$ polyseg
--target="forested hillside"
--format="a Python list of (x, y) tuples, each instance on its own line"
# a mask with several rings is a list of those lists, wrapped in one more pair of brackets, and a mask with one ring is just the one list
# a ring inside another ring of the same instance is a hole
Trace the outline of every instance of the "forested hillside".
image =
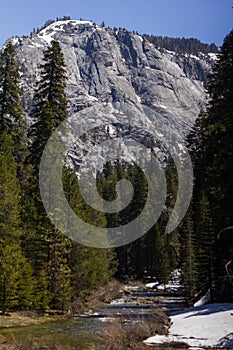
[(214, 43), (210, 44), (205, 44), (200, 41), (200, 40), (193, 38), (173, 38), (165, 36), (164, 37), (160, 36), (148, 35), (145, 34), (144, 37), (158, 48), (162, 49), (163, 48), (167, 50), (182, 54), (190, 54), (198, 56), (200, 53), (205, 54), (212, 53), (216, 53), (218, 52), (218, 48)]

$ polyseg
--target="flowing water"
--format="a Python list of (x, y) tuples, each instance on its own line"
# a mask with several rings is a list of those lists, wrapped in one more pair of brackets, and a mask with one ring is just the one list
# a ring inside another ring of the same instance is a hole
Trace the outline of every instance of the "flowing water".
[(173, 311), (182, 309), (186, 306), (182, 297), (168, 295), (153, 291), (147, 291), (142, 288), (128, 285), (125, 289), (125, 295), (121, 299), (113, 301), (111, 304), (105, 304), (93, 312), (88, 314), (35, 326), (21, 327), (8, 330), (2, 330), (1, 333), (9, 337), (12, 333), (16, 339), (32, 339), (39, 343), (45, 341), (48, 343), (60, 345), (65, 349), (73, 348), (83, 350), (87, 350), (91, 344), (100, 342), (104, 331), (108, 326), (111, 321), (112, 323), (117, 316), (125, 321), (126, 326), (132, 326), (134, 322), (137, 322), (150, 316), (151, 309), (154, 305), (158, 305), (168, 314)]

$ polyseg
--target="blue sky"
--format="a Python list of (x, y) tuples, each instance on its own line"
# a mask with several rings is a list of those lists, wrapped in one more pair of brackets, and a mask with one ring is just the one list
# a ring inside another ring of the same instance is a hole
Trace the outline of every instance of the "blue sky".
[(7, 0), (0, 0), (0, 47), (10, 36), (15, 36), (28, 35), (33, 28), (41, 27), (47, 19), (54, 19), (64, 15), (68, 15), (75, 19), (81, 18), (94, 21), (98, 24), (104, 21), (107, 26), (114, 27), (124, 27), (131, 30), (136, 30), (141, 34), (145, 33), (159, 35), (165, 35), (175, 37), (195, 37), (206, 43), (214, 42), (220, 46), (227, 33), (229, 33), (233, 26), (233, 0)]

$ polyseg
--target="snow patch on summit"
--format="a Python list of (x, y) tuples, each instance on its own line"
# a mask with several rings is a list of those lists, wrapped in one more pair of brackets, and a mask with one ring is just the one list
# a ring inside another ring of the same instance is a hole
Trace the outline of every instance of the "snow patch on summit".
[(54, 38), (53, 39), (53, 35), (57, 32), (65, 32), (64, 26), (65, 26), (69, 24), (74, 26), (74, 27), (82, 25), (88, 25), (93, 26), (93, 23), (89, 21), (75, 20), (69, 20), (63, 21), (57, 21), (51, 24), (42, 30), (38, 33), (38, 37), (39, 37), (45, 41), (46, 41), (49, 45)]

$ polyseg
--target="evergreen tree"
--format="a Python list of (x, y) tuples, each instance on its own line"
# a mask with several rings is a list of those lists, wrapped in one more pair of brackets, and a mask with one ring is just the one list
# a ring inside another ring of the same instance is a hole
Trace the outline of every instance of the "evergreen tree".
[(207, 112), (207, 135), (203, 152), (203, 157), (209, 161), (205, 171), (208, 175), (208, 184), (211, 201), (216, 202), (213, 208), (215, 219), (216, 229), (219, 230), (232, 224), (233, 216), (232, 206), (233, 196), (233, 166), (232, 162), (233, 154), (233, 143), (232, 139), (233, 125), (233, 30), (224, 40), (218, 59), (214, 67), (213, 72), (210, 76), (207, 87), (211, 98)]
[(19, 66), (16, 62), (15, 57), (15, 49), (10, 40), (6, 45), (4, 50), (0, 53), (0, 130), (9, 132), (13, 138), (14, 154), (16, 162), (18, 167), (17, 171), (22, 181), (23, 175), (22, 165), (25, 155), (25, 149), (26, 145), (25, 134), (25, 116), (22, 108), (20, 99), (21, 91), (19, 86), (20, 82)]
[(200, 195), (199, 203), (199, 207), (196, 213), (195, 237), (196, 251), (195, 257), (197, 268), (197, 287), (204, 292), (206, 290), (211, 286), (211, 282), (215, 279), (216, 254), (215, 249), (216, 235), (214, 231), (213, 222), (210, 209), (210, 205), (206, 195), (202, 192)]
[[(80, 293), (85, 290), (87, 292), (96, 288), (99, 286), (107, 283), (116, 271), (115, 255), (112, 249), (100, 249), (83, 246), (72, 241), (72, 247), (68, 259), (70, 268), (72, 272), (71, 277), (74, 296), (79, 296)], [(76, 214), (83, 220), (93, 225), (105, 227), (106, 225), (106, 220), (103, 213), (97, 211), (89, 207), (83, 199), (80, 192), (78, 178), (74, 171), (66, 169), (64, 169), (63, 184), (67, 200), (68, 200), (69, 204)], [(97, 187), (100, 193), (103, 191), (102, 184), (103, 186), (103, 178), (100, 174), (97, 178)]]
[(17, 127), (20, 123), (23, 115), (24, 114), (21, 106), (20, 97), (21, 92), (19, 86), (20, 81), (19, 68), (15, 60), (15, 49), (11, 42), (9, 41), (0, 56), (0, 87), (1, 85), (0, 94), (0, 129), (10, 131), (16, 136)]
[(170, 270), (168, 253), (166, 244), (165, 235), (161, 234), (158, 224), (157, 222), (146, 235), (145, 238), (145, 244), (144, 255), (146, 270), (148, 275), (157, 279), (161, 283), (165, 284), (168, 280), (170, 274)]
[(65, 93), (66, 85), (66, 75), (64, 59), (61, 47), (58, 41), (52, 40), (51, 45), (44, 53), (44, 64), (41, 65), (41, 78), (36, 92), (33, 99), (33, 103), (32, 116), (35, 121), (30, 130), (30, 135), (33, 141), (30, 149), (31, 153), (30, 160), (34, 167), (38, 168), (45, 145), (52, 133), (68, 116), (66, 91)]
[(17, 167), (13, 154), (13, 144), (12, 137), (5, 131), (0, 134), (0, 238), (5, 239), (11, 239), (19, 241), (21, 233), (20, 206), (20, 188), (18, 180), (16, 171)]
[(13, 243), (10, 241), (1, 239), (0, 242), (0, 307), (4, 315), (7, 310), (13, 310), (16, 308), (22, 308), (24, 309), (31, 308), (32, 304), (32, 271), (30, 266), (22, 254), (20, 246), (18, 243)]
[(39, 273), (34, 280), (33, 291), (34, 291), (33, 296), (33, 309), (41, 313), (45, 312), (49, 308), (49, 304), (51, 297), (50, 292), (49, 294), (48, 280), (46, 272), (44, 269), (41, 269)]
[(32, 270), (22, 253), (21, 244), (22, 229), (20, 215), (20, 189), (19, 182), (17, 178), (17, 166), (13, 154), (13, 144), (12, 137), (5, 131), (0, 134), (0, 306), (4, 314), (7, 309), (12, 309), (16, 307), (31, 307), (32, 285), (31, 281), (32, 275)]
[[(37, 90), (34, 96), (32, 115), (35, 121), (30, 130), (31, 143), (28, 161), (28, 182), (31, 182), (28, 186), (27, 200), (28, 210), (24, 215), (29, 216), (28, 231), (30, 232), (25, 249), (33, 264), (35, 276), (43, 280), (44, 287), (35, 299), (36, 307), (43, 310), (48, 302), (51, 308), (59, 308), (63, 311), (67, 310), (70, 304), (72, 295), (71, 284), (71, 272), (68, 262), (68, 255), (71, 244), (69, 239), (59, 232), (51, 223), (46, 213), (41, 200), (39, 186), (39, 167), (42, 154), (46, 144), (52, 132), (68, 117), (66, 91), (66, 74), (63, 54), (59, 42), (52, 40), (51, 45), (44, 53), (44, 62), (41, 66), (41, 75)], [(34, 253), (32, 256), (30, 249), (34, 245)], [(46, 293), (45, 287), (47, 283), (49, 293)], [(44, 275), (45, 271), (47, 276), (47, 281)]]
[(195, 181), (193, 201), (193, 208), (194, 232), (195, 247), (194, 254), (197, 267), (197, 285), (199, 289), (204, 290), (211, 287), (211, 282), (220, 276), (226, 274), (225, 267), (226, 259), (232, 259), (232, 251), (233, 243), (232, 236), (229, 235), (227, 239), (224, 238), (224, 242), (219, 239), (218, 233), (228, 226), (232, 225), (233, 217), (232, 205), (233, 181), (232, 155), (233, 149), (232, 137), (233, 127), (233, 30), (225, 38), (216, 62), (207, 84), (207, 89), (210, 95), (210, 100), (206, 111), (201, 112), (188, 139), (194, 166)]
[[(180, 248), (179, 264), (182, 270), (183, 284), (186, 291), (188, 297), (191, 298), (195, 295), (195, 288), (197, 280), (196, 271), (196, 265), (194, 259), (194, 249), (195, 251), (194, 242), (194, 226), (193, 222), (191, 209), (189, 209), (182, 223), (179, 228)], [(198, 243), (200, 242), (195, 242)], [(198, 259), (197, 262), (198, 264)]]

